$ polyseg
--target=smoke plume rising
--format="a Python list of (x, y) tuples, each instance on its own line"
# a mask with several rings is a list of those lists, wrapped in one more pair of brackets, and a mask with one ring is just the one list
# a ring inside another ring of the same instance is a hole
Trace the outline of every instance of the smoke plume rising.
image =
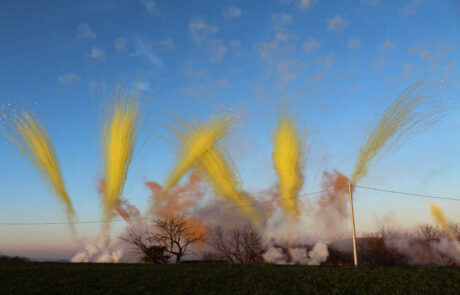
[(335, 170), (332, 172), (325, 171), (323, 174), (322, 187), (324, 191), (318, 198), (310, 201), (308, 211), (312, 219), (316, 231), (321, 238), (328, 239), (340, 237), (348, 233), (349, 225), (348, 219), (349, 215), (348, 202), (348, 188), (349, 178)]
[(205, 193), (202, 180), (196, 171), (192, 170), (186, 183), (182, 185), (176, 186), (161, 197), (164, 200), (160, 202), (155, 201), (159, 198), (163, 188), (158, 183), (151, 181), (144, 183), (151, 191), (151, 203), (157, 203), (157, 205), (151, 208), (148, 214), (162, 219), (184, 214), (191, 214), (190, 219), (188, 217), (189, 225), (194, 232), (206, 235), (207, 231), (204, 220), (197, 212), (200, 207), (200, 201), (202, 201)]

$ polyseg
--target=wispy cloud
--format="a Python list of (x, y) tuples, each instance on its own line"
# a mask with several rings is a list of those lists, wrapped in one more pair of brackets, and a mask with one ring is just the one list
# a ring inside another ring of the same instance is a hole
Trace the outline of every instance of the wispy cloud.
[(208, 24), (205, 19), (198, 17), (196, 17), (190, 22), (188, 28), (193, 41), (197, 43), (201, 43), (205, 41), (211, 37), (218, 32), (218, 28), (217, 26), (212, 24)]
[(292, 16), (289, 14), (285, 13), (282, 13), (278, 14), (273, 14), (271, 18), (276, 28), (279, 29), (282, 27), (284, 27), (291, 24), (292, 22)]
[(390, 64), (388, 59), (383, 56), (378, 56), (373, 58), (373, 62), (372, 66), (374, 70), (380, 70), (386, 67)]
[(328, 30), (341, 31), (345, 29), (349, 26), (349, 22), (338, 15), (331, 19), (327, 19), (326, 21)]
[(316, 2), (315, 0), (280, 0), (281, 3), (285, 4), (289, 4), (296, 5), (299, 10), (305, 10), (311, 7), (312, 4)]
[(79, 39), (95, 39), (97, 35), (96, 34), (94, 31), (92, 31), (89, 25), (85, 23), (81, 24), (80, 23), (77, 27), (77, 32), (76, 37)]
[(378, 4), (382, 1), (378, 0), (360, 0), (360, 4), (365, 5), (373, 6)]
[(311, 6), (312, 2), (311, 0), (300, 0), (298, 7), (302, 10), (307, 9)]
[(161, 64), (161, 60), (156, 54), (152, 45), (146, 42), (137, 36), (134, 40), (135, 50), (135, 51), (128, 56), (133, 57), (142, 57), (147, 59), (147, 60), (150, 64), (159, 65)]
[(296, 39), (299, 37), (293, 33), (283, 32), (278, 32), (275, 34), (275, 38), (280, 41), (284, 41)]
[(146, 9), (150, 14), (155, 15), (160, 15), (160, 11), (157, 5), (156, 1), (152, 0), (139, 0), (139, 1)]
[(211, 39), (213, 40), (209, 40), (209, 50), (211, 54), (210, 57), (211, 62), (215, 63), (220, 62), (227, 52), (227, 48), (224, 44), (222, 40), (218, 39)]
[(396, 47), (396, 43), (393, 42), (389, 40), (382, 42), (379, 47), (380, 50), (383, 51), (388, 49), (392, 49)]
[(175, 49), (175, 45), (172, 39), (173, 38), (166, 38), (168, 39), (164, 39), (156, 41), (153, 42), (154, 47), (158, 48), (160, 50), (164, 50), (168, 51), (169, 50), (173, 50)]
[(349, 39), (347, 43), (348, 47), (348, 48), (352, 49), (356, 49), (360, 47), (361, 43), (361, 41), (359, 37), (353, 37)]
[(419, 57), (422, 59), (427, 59), (431, 57), (431, 52), (427, 50), (424, 50), (420, 52)]
[(263, 41), (260, 43), (256, 44), (256, 48), (262, 58), (272, 58), (275, 56), (278, 49), (278, 43), (280, 43), (276, 40), (272, 40), (274, 41)]
[(424, 0), (411, 0), (406, 6), (398, 10), (398, 13), (404, 15), (414, 15), (419, 5), (426, 1)]
[(94, 47), (93, 47), (90, 54), (89, 53), (89, 57), (94, 59), (103, 60), (105, 59), (106, 55), (105, 51), (100, 48)]
[(120, 37), (120, 38), (115, 39), (113, 43), (114, 47), (115, 48), (117, 52), (125, 52), (127, 49), (127, 39), (125, 38)]
[(330, 68), (334, 66), (336, 55), (334, 52), (330, 52), (330, 53), (322, 57), (319, 57), (317, 60), (317, 64), (320, 65)]
[(209, 57), (210, 61), (215, 63), (220, 62), (227, 52), (227, 48), (224, 43), (224, 41), (213, 37), (218, 32), (218, 28), (216, 25), (207, 23), (205, 19), (200, 17), (194, 17), (189, 24), (189, 33), (193, 41), (199, 46), (204, 49), (209, 53)]
[(58, 78), (59, 83), (65, 85), (74, 85), (79, 84), (80, 80), (81, 80), (81, 76), (79, 76), (73, 73), (65, 73), (67, 74), (60, 75)]
[(281, 89), (289, 85), (290, 82), (295, 80), (298, 76), (306, 67), (306, 62), (297, 60), (293, 60), (291, 61), (284, 61), (277, 64), (276, 69), (277, 80), (276, 87), (277, 89)]
[(225, 8), (224, 8), (222, 13), (223, 17), (227, 19), (236, 18), (240, 17), (242, 13), (242, 10), (239, 8), (235, 6), (230, 6)]
[(202, 78), (208, 75), (209, 71), (208, 70), (203, 68), (197, 69), (195, 66), (195, 62), (191, 59), (190, 58), (185, 61), (185, 71), (186, 75), (196, 78)]
[(308, 51), (316, 50), (321, 48), (321, 43), (315, 39), (311, 39), (306, 42), (305, 42), (303, 46), (305, 51), (310, 52)]

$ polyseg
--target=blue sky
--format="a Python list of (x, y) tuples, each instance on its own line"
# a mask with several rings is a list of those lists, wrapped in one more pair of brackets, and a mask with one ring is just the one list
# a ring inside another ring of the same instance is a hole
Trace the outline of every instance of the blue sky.
[[(271, 132), (276, 122), (277, 108), (282, 101), (287, 102), (301, 125), (309, 132), (310, 153), (305, 172), (306, 177), (305, 192), (320, 189), (322, 171), (335, 169), (349, 175), (370, 125), (386, 103), (405, 87), (425, 77), (431, 80), (430, 94), (453, 101), (458, 98), (460, 23), (460, 5), (455, 1), (414, 0), (394, 1), (364, 0), (349, 1), (291, 0), (255, 1), (174, 1), (132, 0), (110, 1), (7, 1), (0, 3), (0, 109), (7, 114), (22, 106), (37, 113), (46, 126), (55, 145), (67, 187), (80, 220), (99, 220), (101, 210), (95, 188), (98, 171), (97, 132), (103, 85), (110, 86), (121, 81), (129, 88), (143, 91), (143, 125), (124, 196), (141, 208), (146, 208), (149, 193), (142, 183), (147, 180), (163, 181), (174, 160), (172, 146), (163, 139), (167, 134), (164, 127), (175, 112), (187, 117), (187, 108), (203, 120), (213, 113), (225, 111), (239, 114), (239, 121), (231, 137), (229, 150), (236, 163), (245, 189), (253, 191), (268, 187), (276, 180), (271, 161)], [(362, 184), (378, 187), (429, 194), (460, 196), (460, 156), (458, 152), (460, 122), (455, 112), (435, 126), (395, 151), (384, 154), (373, 164)], [(35, 171), (7, 141), (2, 138), (0, 145), (0, 221), (65, 221), (64, 214)], [(401, 198), (357, 191), (357, 221), (363, 231), (373, 228), (377, 222), (391, 218), (402, 225), (431, 222), (426, 201)], [(59, 257), (67, 257), (71, 247), (67, 230), (61, 226), (12, 228), (0, 226), (0, 252), (47, 256), (47, 246), (59, 242), (63, 244)], [(449, 217), (458, 216), (460, 205), (441, 202)], [(79, 229), (90, 237), (98, 232), (99, 227), (88, 225)]]

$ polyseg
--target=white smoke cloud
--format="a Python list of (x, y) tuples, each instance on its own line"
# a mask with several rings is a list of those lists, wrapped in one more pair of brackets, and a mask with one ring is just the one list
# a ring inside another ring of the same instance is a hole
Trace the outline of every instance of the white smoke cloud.
[(296, 247), (288, 248), (289, 256), (285, 254), (281, 248), (273, 246), (271, 246), (263, 256), (264, 260), (269, 263), (278, 264), (285, 264), (308, 265), (319, 265), (323, 262), (326, 261), (329, 255), (327, 245), (326, 243), (320, 241), (316, 243), (311, 251), (307, 251), (304, 247)]
[(100, 234), (96, 240), (95, 245), (90, 244), (85, 247), (85, 250), (76, 254), (72, 257), (71, 262), (76, 263), (85, 263), (89, 262), (106, 263), (116, 263), (120, 262), (123, 256), (123, 252), (122, 249), (117, 249), (112, 251), (109, 247), (111, 241), (109, 236), (104, 234)]

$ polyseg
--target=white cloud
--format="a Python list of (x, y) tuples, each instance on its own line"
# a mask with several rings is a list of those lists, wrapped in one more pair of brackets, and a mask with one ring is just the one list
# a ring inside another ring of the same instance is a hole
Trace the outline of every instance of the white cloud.
[(382, 42), (379, 47), (380, 50), (383, 50), (392, 49), (396, 47), (396, 44), (393, 42), (389, 40)]
[(360, 3), (363, 5), (369, 5), (371, 6), (376, 5), (380, 3), (380, 0), (360, 0)]
[(105, 51), (100, 48), (94, 47), (93, 47), (89, 56), (90, 57), (94, 59), (104, 60), (106, 56), (106, 55)]
[(348, 46), (348, 48), (352, 49), (356, 49), (360, 47), (361, 43), (361, 41), (359, 37), (353, 37), (349, 39), (347, 44)]
[(305, 10), (309, 8), (310, 8), (313, 3), (316, 3), (316, 0), (280, 0), (281, 3), (286, 4), (292, 4), (296, 5), (299, 10)]
[(321, 72), (318, 72), (314, 74), (310, 79), (311, 82), (316, 83), (317, 83), (321, 81), (325, 78), (325, 74)]
[(92, 31), (89, 25), (85, 23), (81, 24), (80, 23), (77, 27), (77, 32), (76, 37), (79, 39), (95, 39), (96, 37), (96, 33)]
[(196, 78), (202, 78), (208, 75), (209, 71), (208, 70), (203, 68), (199, 69), (195, 68), (195, 64), (193, 60), (189, 58), (185, 62), (185, 71), (186, 75)]
[(259, 53), (262, 58), (269, 58), (274, 57), (278, 48), (278, 41), (274, 40), (269, 42), (268, 41), (264, 41), (256, 46), (259, 48), (257, 48)]
[(379, 70), (384, 68), (388, 66), (389, 66), (389, 60), (382, 56), (377, 56), (379, 57), (374, 57), (373, 62), (373, 69), (375, 70)]
[(402, 78), (406, 79), (411, 77), (412, 75), (413, 69), (415, 68), (414, 64), (410, 63), (404, 63), (403, 65), (403, 69)]
[(318, 41), (314, 39), (311, 39), (306, 42), (305, 42), (303, 46), (304, 46), (304, 50), (308, 52), (312, 50), (316, 50), (321, 48), (321, 43)]
[(94, 91), (102, 91), (104, 88), (105, 84), (101, 82), (98, 82), (90, 81), (88, 85), (89, 90)]
[(196, 16), (189, 24), (189, 32), (191, 35), (193, 41), (197, 43), (200, 43), (204, 41), (212, 36), (218, 32), (218, 28), (217, 26), (212, 24), (208, 24), (203, 18), (197, 17)]
[(113, 44), (117, 52), (122, 52), (126, 51), (127, 47), (126, 49), (127, 39), (125, 38), (118, 38), (114, 40)]
[(145, 91), (150, 90), (150, 84), (149, 82), (141, 81), (135, 81), (133, 84), (134, 88), (138, 89), (136, 90)]
[(217, 63), (220, 62), (227, 52), (227, 47), (224, 45), (222, 40), (214, 39), (213, 39), (209, 41), (209, 49), (211, 53), (211, 54), (210, 58), (211, 62)]
[(332, 52), (326, 55), (327, 56), (320, 57), (317, 59), (317, 63), (318, 65), (322, 65), (329, 68), (333, 67), (333, 66), (335, 62), (336, 53)]
[(65, 73), (67, 74), (60, 75), (58, 78), (59, 83), (65, 85), (75, 85), (79, 83), (81, 79), (81, 76), (79, 76), (73, 73)]
[(296, 34), (285, 32), (277, 32), (275, 36), (276, 39), (280, 41), (285, 41), (295, 39), (299, 38), (295, 35)]
[(225, 78), (219, 78), (215, 83), (215, 87), (219, 89), (229, 87), (231, 86), (230, 82)]
[(168, 39), (165, 39), (154, 42), (155, 47), (159, 48), (161, 50), (174, 50), (175, 48), (175, 46), (173, 40), (170, 38), (166, 38)]
[(134, 41), (135, 47), (135, 51), (128, 56), (138, 56), (146, 58), (148, 62), (152, 64), (157, 65), (161, 64), (161, 60), (160, 59), (155, 53), (152, 47), (153, 47), (151, 43), (147, 43), (143, 40), (139, 38), (135, 38), (135, 43)]
[(241, 16), (242, 12), (243, 11), (239, 8), (235, 6), (231, 6), (224, 8), (222, 14), (224, 18), (228, 19), (233, 18), (237, 18)]
[(295, 80), (298, 76), (305, 68), (307, 64), (303, 61), (295, 60), (290, 61), (284, 61), (277, 64), (276, 69), (277, 79), (276, 84), (276, 88), (279, 89), (286, 87), (291, 81)]
[(285, 26), (290, 25), (292, 22), (292, 16), (286, 13), (283, 13), (279, 14), (273, 14), (271, 18), (273, 22), (278, 29)]
[(233, 40), (229, 42), (232, 53), (236, 56), (240, 57), (242, 56), (242, 52), (241, 41), (239, 40)]
[(308, 9), (311, 5), (311, 0), (300, 0), (299, 5), (299, 9), (303, 10), (304, 9)]
[(427, 59), (431, 57), (431, 55), (430, 51), (426, 50), (424, 50), (420, 52), (419, 57), (422, 59)]
[(220, 62), (223, 57), (227, 52), (227, 48), (224, 44), (223, 40), (213, 38), (218, 31), (218, 27), (213, 24), (208, 24), (203, 18), (195, 17), (189, 24), (189, 32), (193, 41), (199, 46), (207, 50), (210, 54), (210, 58), (211, 62)]
[(349, 22), (344, 19), (340, 16), (337, 16), (331, 19), (327, 19), (326, 21), (328, 25), (328, 30), (342, 31), (343, 30), (348, 27), (349, 23)]
[(404, 15), (411, 15), (415, 14), (417, 7), (425, 1), (426, 0), (411, 0), (406, 6), (398, 10), (398, 13)]
[(155, 15), (159, 15), (160, 13), (159, 8), (158, 10), (157, 3), (153, 0), (140, 0), (140, 3), (146, 8), (149, 13)]

